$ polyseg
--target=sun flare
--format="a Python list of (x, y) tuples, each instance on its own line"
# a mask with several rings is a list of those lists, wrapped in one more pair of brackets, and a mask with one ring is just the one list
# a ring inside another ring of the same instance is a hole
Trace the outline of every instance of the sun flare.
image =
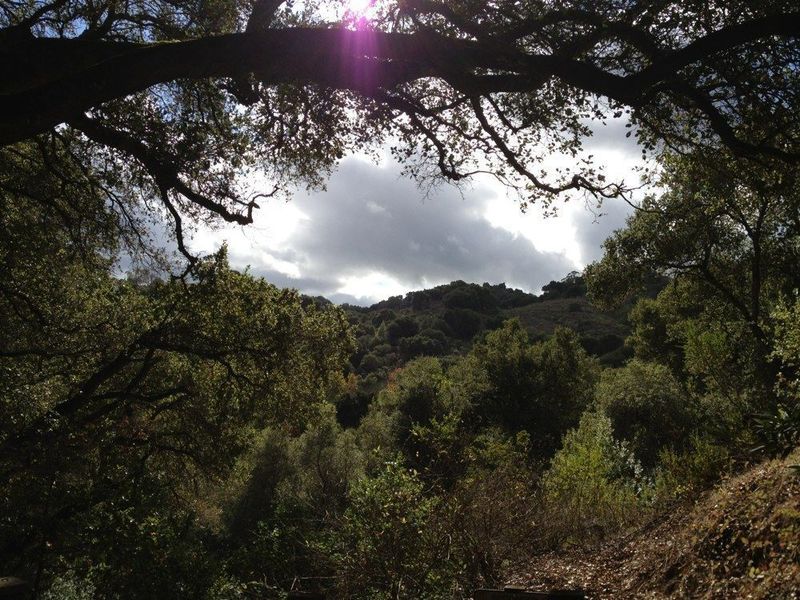
[(363, 15), (368, 12), (373, 4), (373, 0), (347, 0), (347, 7), (348, 11), (352, 14), (359, 15)]

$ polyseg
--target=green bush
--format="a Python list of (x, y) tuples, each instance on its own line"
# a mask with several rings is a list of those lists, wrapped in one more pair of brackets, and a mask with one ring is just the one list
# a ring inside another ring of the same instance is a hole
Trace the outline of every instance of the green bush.
[(464, 340), (468, 340), (475, 336), (480, 330), (482, 325), (481, 315), (473, 310), (464, 308), (447, 309), (442, 317), (452, 332), (453, 336)]
[(772, 455), (786, 456), (800, 444), (800, 377), (797, 372), (800, 367), (800, 300), (796, 299), (791, 306), (783, 304), (776, 309), (772, 315), (775, 321), (775, 341), (772, 359), (779, 362), (780, 368), (775, 386), (777, 395), (780, 399), (775, 406), (755, 416), (755, 433), (760, 443), (760, 448)]
[(549, 459), (558, 447), (564, 432), (577, 425), (581, 414), (591, 400), (597, 372), (596, 363), (583, 350), (575, 333), (565, 328), (557, 328), (551, 337), (544, 342), (533, 344), (519, 321), (514, 319), (505, 322), (502, 327), (487, 334), (485, 340), (475, 345), (465, 366), (470, 366), (474, 373), (471, 378), (476, 381), (472, 401), (477, 419), (482, 426), (498, 426), (509, 432), (528, 431), (532, 441), (532, 452), (542, 459)]
[(469, 309), (483, 312), (497, 309), (497, 301), (492, 294), (490, 290), (474, 284), (469, 284), (462, 287), (455, 288), (444, 295), (442, 299), (443, 304), (448, 308), (455, 309)]
[(752, 450), (757, 451), (763, 451), (771, 456), (787, 457), (800, 443), (800, 402), (795, 401), (788, 404), (782, 403), (777, 404), (772, 410), (758, 413), (753, 416), (754, 432), (760, 444)]
[(386, 337), (389, 343), (393, 345), (397, 345), (401, 339), (416, 335), (419, 331), (419, 326), (414, 318), (407, 316), (403, 316), (387, 324), (386, 329)]
[(90, 577), (80, 577), (70, 570), (55, 577), (45, 592), (40, 596), (41, 600), (92, 600), (96, 598), (96, 587)]
[(666, 448), (680, 449), (686, 444), (697, 418), (696, 411), (668, 367), (633, 359), (623, 368), (604, 371), (596, 389), (596, 403), (611, 420), (615, 437), (626, 441), (636, 456), (648, 467), (655, 466), (660, 452)]
[[(409, 360), (419, 356), (438, 356), (446, 353), (447, 347), (444, 343), (439, 340), (429, 337), (423, 333), (401, 339), (399, 343), (400, 354), (405, 360)], [(442, 333), (435, 330), (426, 330), (429, 331), (434, 331), (440, 335)]]
[(660, 504), (666, 504), (683, 497), (689, 497), (705, 489), (719, 479), (720, 475), (729, 468), (730, 454), (727, 448), (706, 437), (695, 435), (691, 437), (689, 448), (681, 452), (667, 449), (662, 452), (659, 458), (659, 466), (656, 472), (654, 498)]
[(361, 449), (365, 465), (365, 474), (372, 475), (377, 474), (394, 455), (396, 451), (396, 442), (400, 425), (400, 416), (398, 411), (387, 411), (373, 403), (360, 423), (356, 432), (357, 443)]
[(542, 479), (542, 536), (545, 542), (555, 546), (568, 542), (580, 543), (594, 541), (624, 526), (634, 523), (642, 511), (650, 493), (650, 482), (644, 477), (642, 467), (624, 443), (614, 440), (610, 418), (599, 412), (587, 412), (581, 419), (578, 428), (567, 433), (561, 450), (556, 454)]
[(462, 570), (460, 577), (462, 588), (469, 589), (484, 586), (494, 587), (501, 586), (510, 566), (531, 552), (531, 545), (537, 534), (537, 504), (535, 496), (538, 480), (528, 463), (530, 439), (524, 432), (508, 439), (495, 429), (481, 434), (465, 450), (465, 472), (447, 496), (450, 506), (447, 529), (453, 537)]
[(379, 369), (383, 364), (381, 360), (378, 357), (371, 353), (367, 353), (367, 354), (363, 356), (358, 366), (358, 371), (362, 373), (368, 373), (373, 372)]
[(336, 420), (335, 406), (321, 403), (316, 409), (303, 433), (293, 437), (280, 430), (269, 430), (263, 433), (259, 448), (239, 465), (237, 475), (225, 487), (227, 493), (234, 496), (227, 511), (226, 541), (233, 549), (228, 564), (230, 575), (241, 581), (257, 580), (281, 589), (288, 589), (297, 574), (330, 573), (327, 562), (314, 548), (322, 530), (329, 530), (344, 511), (350, 486), (365, 470), (364, 454), (358, 442), (356, 430), (344, 430)]
[(343, 517), (341, 528), (332, 536), (328, 546), (328, 552), (336, 567), (338, 581), (337, 598), (394, 599), (400, 598), (441, 599), (450, 597), (449, 588), (458, 569), (452, 558), (450, 536), (436, 517), (441, 505), (439, 498), (426, 496), (417, 474), (395, 463), (389, 463), (377, 477), (364, 479), (352, 488), (350, 495), (350, 504)]

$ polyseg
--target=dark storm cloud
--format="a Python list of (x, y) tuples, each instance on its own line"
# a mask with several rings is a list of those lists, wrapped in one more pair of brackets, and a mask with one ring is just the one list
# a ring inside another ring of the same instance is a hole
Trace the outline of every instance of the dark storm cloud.
[[(298, 265), (302, 278), (292, 278), (250, 262), (253, 271), (278, 285), (297, 288), (307, 293), (334, 296), (343, 279), (382, 272), (411, 290), (458, 279), (474, 282), (500, 282), (534, 291), (553, 279), (559, 279), (574, 267), (562, 254), (539, 252), (528, 239), (491, 226), (483, 216), (487, 202), (492, 200), (490, 190), (468, 190), (463, 198), (456, 190), (446, 187), (422, 202), (420, 191), (412, 182), (398, 177), (396, 168), (380, 168), (355, 159), (345, 160), (331, 179), (326, 193), (296, 197), (293, 203), (309, 218), (302, 221), (282, 250), (268, 250), (275, 258)], [(338, 295), (337, 301), (361, 302), (375, 300)], [(269, 241), (248, 236), (255, 242), (269, 246)], [(232, 258), (236, 261), (235, 250), (232, 246)]]

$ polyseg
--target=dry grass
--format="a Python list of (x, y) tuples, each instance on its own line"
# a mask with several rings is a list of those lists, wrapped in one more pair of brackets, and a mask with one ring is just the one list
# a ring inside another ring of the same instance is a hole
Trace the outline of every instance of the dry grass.
[(787, 459), (765, 462), (723, 482), (693, 504), (677, 507), (635, 531), (605, 542), (594, 548), (542, 555), (530, 562), (527, 569), (512, 578), (513, 582), (535, 588), (584, 588), (592, 598), (718, 598), (789, 599), (800, 598), (800, 477), (787, 467), (800, 461), (800, 451)]

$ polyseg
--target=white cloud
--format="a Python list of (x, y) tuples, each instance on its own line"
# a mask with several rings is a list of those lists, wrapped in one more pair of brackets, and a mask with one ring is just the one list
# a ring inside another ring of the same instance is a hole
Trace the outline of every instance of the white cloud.
[(376, 298), (384, 299), (393, 296), (403, 294), (408, 291), (407, 286), (396, 280), (387, 274), (379, 272), (370, 272), (363, 275), (346, 277), (342, 279), (342, 286), (334, 292), (338, 295), (343, 295), (350, 296), (355, 299), (363, 301), (374, 302)]
[[(323, 295), (335, 300), (367, 304), (398, 294), (455, 280), (500, 282), (536, 292), (545, 284), (600, 257), (602, 240), (614, 229), (622, 226), (630, 208), (619, 201), (607, 201), (597, 218), (579, 199), (561, 206), (557, 217), (544, 217), (534, 204), (525, 214), (501, 186), (488, 178), (476, 179), (474, 187), (461, 193), (446, 186), (425, 198), (412, 182), (399, 176), (400, 167), (385, 158), (377, 165), (359, 156), (346, 158), (328, 182), (328, 191), (314, 194), (299, 190), (290, 203), (271, 200), (263, 204), (251, 226), (198, 231), (191, 245), (197, 251), (210, 252), (227, 240), (232, 265), (246, 267), (279, 285), (295, 287), (310, 295)], [(589, 141), (587, 151), (603, 162), (608, 179), (633, 181), (638, 149), (624, 134), (625, 128), (618, 121)], [(548, 160), (547, 168), (570, 165), (566, 158)]]

